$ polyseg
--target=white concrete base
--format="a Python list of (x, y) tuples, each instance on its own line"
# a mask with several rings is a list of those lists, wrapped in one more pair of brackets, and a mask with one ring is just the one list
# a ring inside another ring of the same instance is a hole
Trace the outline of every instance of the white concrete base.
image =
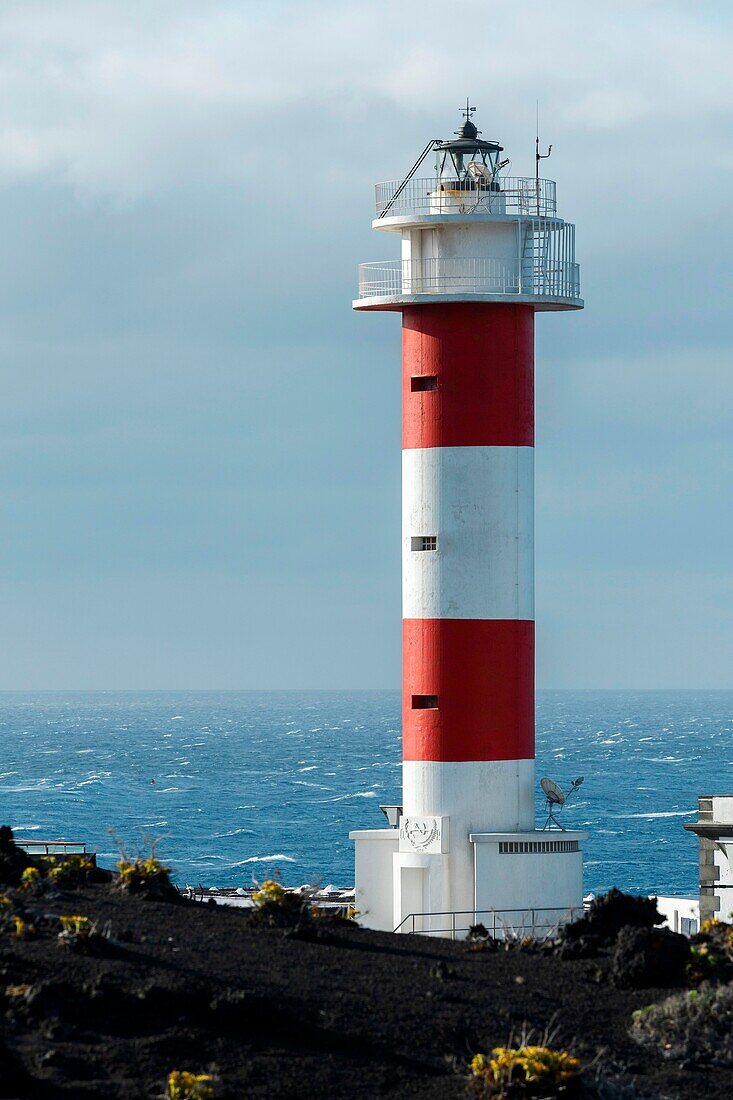
[[(589, 835), (584, 831), (539, 830), (514, 833), (476, 833), (469, 836), (474, 852), (475, 882), (475, 906), (477, 918), (492, 932), (495, 926), (499, 934), (502, 928), (528, 930), (528, 934), (546, 934), (555, 926), (580, 917), (583, 911), (583, 875), (581, 843)], [(494, 926), (494, 913), (499, 922)], [(491, 928), (486, 918), (491, 918)]]
[(392, 932), (395, 928), (393, 906), (393, 858), (398, 851), (399, 833), (397, 829), (385, 828), (370, 830), (358, 830), (350, 832), (349, 836), (355, 843), (355, 907), (358, 911), (358, 923), (367, 928)]
[[(558, 925), (581, 916), (583, 903), (581, 842), (588, 837), (586, 832), (525, 830), (517, 832), (473, 833), (460, 842), (461, 852), (456, 850), (457, 839), (452, 831), (448, 852), (400, 851), (399, 832), (396, 828), (353, 832), (349, 835), (356, 843), (356, 903), (363, 926), (380, 930), (439, 934), (461, 938), (472, 924), (482, 923), (499, 938), (510, 930), (537, 935), (548, 934)], [(472, 868), (470, 892), (458, 898), (452, 896), (451, 888), (456, 862), (462, 862), (464, 842)]]

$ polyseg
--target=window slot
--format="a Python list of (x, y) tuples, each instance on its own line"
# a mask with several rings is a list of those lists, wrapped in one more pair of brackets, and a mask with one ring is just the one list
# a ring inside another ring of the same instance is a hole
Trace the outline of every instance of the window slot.
[(411, 537), (411, 551), (437, 551), (437, 536), (433, 535), (422, 535)]
[(437, 390), (438, 386), (437, 377), (430, 375), (423, 376), (411, 376), (411, 392), (424, 392)]
[(412, 709), (438, 709), (438, 695), (412, 695)]

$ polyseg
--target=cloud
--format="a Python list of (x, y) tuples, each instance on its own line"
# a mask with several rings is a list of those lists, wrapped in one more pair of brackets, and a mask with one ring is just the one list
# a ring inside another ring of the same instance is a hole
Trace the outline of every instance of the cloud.
[[(663, 577), (650, 598), (661, 625), (643, 635), (649, 681), (655, 681), (652, 640), (691, 624), (702, 654), (689, 674), (682, 642), (656, 665), (679, 683), (701, 682), (705, 653), (720, 680), (719, 633), (707, 639), (695, 599), (682, 602), (692, 561), (702, 572), (688, 582), (708, 610), (729, 575), (732, 394), (728, 205), (733, 167), (729, 146), (733, 94), (729, 73), (733, 26), (728, 6), (647, 0), (594, 3), (466, 0), (448, 18), (444, 0), (367, 0), (366, 4), (171, 0), (27, 0), (0, 5), (0, 233), (0, 362), (5, 398), (0, 409), (0, 585), (6, 607), (6, 685), (251, 684), (312, 684), (397, 683), (399, 610), (399, 321), (394, 315), (355, 316), (349, 310), (357, 261), (397, 256), (398, 242), (370, 229), (372, 182), (404, 174), (428, 138), (454, 130), (464, 94), (472, 95), (484, 134), (502, 140), (517, 175), (534, 171), (535, 102), (540, 99), (542, 140), (555, 144), (546, 172), (557, 180), (561, 214), (576, 222), (587, 310), (538, 318), (538, 568), (541, 608), (562, 659), (557, 683), (624, 682), (641, 650), (629, 627), (654, 569)], [(614, 646), (599, 643), (588, 613), (598, 586)]]
[[(190, 2), (133, 3), (30, 0), (1, 8), (0, 27), (4, 48), (0, 74), (0, 176), (10, 180), (40, 176), (84, 193), (134, 197), (171, 183), (210, 177), (251, 180), (255, 172), (274, 171), (297, 150), (301, 166), (311, 171), (359, 145), (347, 136), (349, 127), (379, 140), (407, 166), (414, 148), (400, 148), (409, 128), (416, 151), (425, 135), (454, 121), (458, 86), (469, 85), (488, 126), (524, 132), (528, 162), (535, 98), (542, 101), (545, 124), (570, 150), (569, 134), (583, 131), (631, 139), (630, 149), (616, 148), (620, 186), (629, 178), (623, 156), (640, 150), (633, 129), (642, 126), (648, 156), (649, 127), (664, 160), (679, 181), (690, 177), (692, 157), (716, 153), (709, 126), (700, 125), (701, 115), (731, 112), (730, 78), (731, 22), (708, 14), (705, 5), (673, 6), (644, 2), (616, 5), (527, 2), (519, 7), (465, 0), (459, 21), (468, 34), (442, 34), (446, 8), (436, 0), (408, 0), (399, 5), (376, 0), (356, 8), (340, 4)], [(303, 165), (298, 129), (313, 142)], [(679, 126), (689, 128), (681, 143)]]

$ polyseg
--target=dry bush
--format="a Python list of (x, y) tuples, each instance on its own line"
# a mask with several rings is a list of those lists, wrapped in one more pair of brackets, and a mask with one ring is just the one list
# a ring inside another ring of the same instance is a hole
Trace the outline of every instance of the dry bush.
[(709, 987), (672, 996), (659, 1003), (649, 1005), (633, 1014), (631, 1035), (639, 1044), (659, 1051), (667, 1058), (682, 1062), (696, 1062), (733, 1066), (733, 985), (729, 985)]

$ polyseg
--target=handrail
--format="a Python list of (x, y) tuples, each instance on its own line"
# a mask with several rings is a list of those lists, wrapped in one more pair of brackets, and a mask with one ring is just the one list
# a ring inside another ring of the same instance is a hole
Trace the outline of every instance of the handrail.
[(497, 177), (495, 190), (483, 180), (407, 176), (405, 180), (381, 182), (375, 185), (377, 221), (387, 217), (419, 215), (488, 213), (540, 217), (557, 216), (556, 182), (548, 179), (537, 180), (533, 177)]
[[(411, 927), (405, 934), (444, 935), (449, 933), (454, 941), (458, 932), (467, 932), (471, 926), (479, 923), (478, 917), (492, 916), (491, 938), (497, 939), (497, 932), (501, 935), (521, 933), (530, 934), (534, 937), (539, 929), (546, 929), (545, 939), (562, 924), (570, 922), (584, 913), (584, 906), (526, 907), (521, 909), (445, 911), (414, 913), (407, 914), (394, 930), (397, 934), (411, 921)], [(444, 917), (450, 918), (450, 928), (426, 928), (419, 930), (415, 927), (415, 920), (431, 920)], [(560, 916), (547, 924), (537, 923), (536, 915), (550, 913)], [(503, 918), (513, 914), (521, 914), (524, 918), (518, 926), (507, 923)], [(456, 917), (473, 917), (472, 922), (464, 927), (456, 925)], [(531, 914), (530, 933), (526, 919), (526, 914)], [(501, 923), (497, 927), (497, 917)]]
[(575, 262), (534, 256), (512, 262), (490, 257), (443, 257), (418, 260), (397, 260), (360, 264), (359, 269), (359, 298), (408, 295), (453, 294), (463, 296), (472, 294), (529, 295), (540, 297), (580, 298), (580, 267)]
[(51, 849), (58, 849), (65, 850), (71, 848), (75, 850), (73, 854), (87, 854), (86, 842), (77, 842), (57, 840), (18, 839), (15, 840), (16, 847), (20, 848), (26, 851), (30, 848), (43, 849), (45, 855), (53, 854)]
[(397, 199), (404, 191), (417, 170), (423, 162), (430, 151), (438, 145), (440, 139), (430, 139), (402, 182), (398, 186), (379, 214), (379, 218), (385, 217)]

